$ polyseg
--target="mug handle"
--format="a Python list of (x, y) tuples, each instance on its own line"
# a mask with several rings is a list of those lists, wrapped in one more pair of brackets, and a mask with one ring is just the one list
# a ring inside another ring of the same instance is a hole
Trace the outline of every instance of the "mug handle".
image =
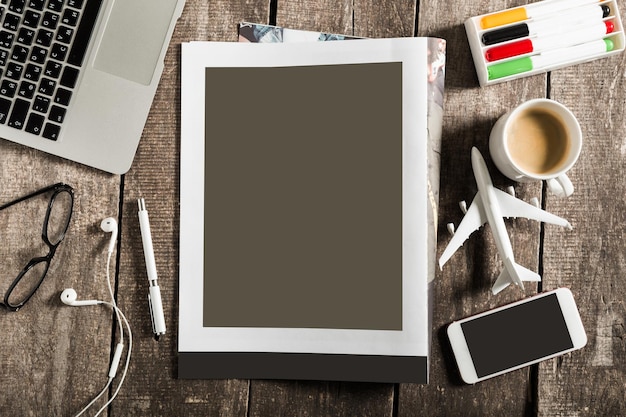
[(569, 196), (574, 192), (574, 188), (572, 183), (565, 173), (558, 177), (547, 180), (547, 184), (549, 188), (552, 193), (559, 197), (565, 197)]

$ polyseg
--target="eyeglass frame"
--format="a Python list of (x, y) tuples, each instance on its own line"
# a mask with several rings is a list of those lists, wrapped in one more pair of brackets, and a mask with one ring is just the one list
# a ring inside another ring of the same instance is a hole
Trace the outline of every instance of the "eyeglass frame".
[[(70, 223), (73, 212), (74, 200), (74, 191), (72, 187), (64, 183), (60, 182), (41, 189), (0, 206), (0, 211), (37, 196), (53, 191), (48, 203), (41, 236), (44, 243), (48, 246), (49, 250), (48, 254), (44, 256), (33, 257), (20, 272), (9, 287), (0, 305), (11, 311), (17, 311), (25, 305), (32, 297), (39, 288), (46, 276), (53, 258), (58, 247), (64, 239)], [(48, 236), (48, 226), (53, 205), (57, 196), (63, 192), (67, 192), (70, 199), (69, 215), (65, 227), (60, 234), (58, 241), (54, 244), (51, 243)], [(12, 304), (8, 301), (11, 294), (20, 281), (33, 266), (45, 261), (46, 267), (37, 284), (33, 286), (32, 291), (19, 304)]]

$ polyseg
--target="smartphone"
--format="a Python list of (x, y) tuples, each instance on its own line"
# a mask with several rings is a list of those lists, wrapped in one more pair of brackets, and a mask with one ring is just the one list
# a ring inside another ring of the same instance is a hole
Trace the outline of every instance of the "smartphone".
[(559, 288), (473, 316), (451, 323), (446, 329), (462, 379), (467, 383), (471, 384), (582, 348), (588, 340), (574, 299), (570, 290), (566, 288)]

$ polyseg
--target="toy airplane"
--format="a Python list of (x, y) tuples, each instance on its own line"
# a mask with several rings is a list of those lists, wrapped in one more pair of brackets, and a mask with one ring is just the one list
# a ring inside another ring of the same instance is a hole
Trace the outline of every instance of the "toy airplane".
[(496, 294), (506, 288), (510, 283), (514, 283), (523, 288), (523, 281), (540, 281), (541, 277), (536, 273), (521, 266), (514, 261), (512, 246), (507, 232), (503, 217), (521, 217), (558, 225), (573, 229), (568, 221), (527, 203), (494, 187), (485, 162), (478, 149), (474, 147), (472, 151), (472, 166), (478, 188), (478, 192), (453, 236), (438, 262), (441, 269), (454, 253), (472, 233), (486, 223), (490, 224), (498, 251), (504, 262), (504, 268), (491, 289)]

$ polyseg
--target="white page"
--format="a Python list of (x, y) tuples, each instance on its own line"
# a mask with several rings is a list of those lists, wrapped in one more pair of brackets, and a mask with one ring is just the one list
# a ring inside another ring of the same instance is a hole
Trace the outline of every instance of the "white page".
[[(427, 289), (428, 267), (427, 240), (427, 148), (426, 129), (427, 95), (426, 90), (427, 68), (427, 40), (422, 38), (358, 40), (346, 42), (283, 44), (212, 43), (196, 42), (183, 45), (182, 55), (181, 136), (181, 187), (179, 352), (282, 352), (414, 356), (427, 356), (429, 342)], [(202, 228), (204, 211), (204, 103), (205, 67), (268, 67), (368, 63), (402, 62), (403, 104), (402, 130), (403, 160), (403, 188), (402, 325), (402, 331), (299, 328), (203, 327), (203, 259), (204, 237)]]

